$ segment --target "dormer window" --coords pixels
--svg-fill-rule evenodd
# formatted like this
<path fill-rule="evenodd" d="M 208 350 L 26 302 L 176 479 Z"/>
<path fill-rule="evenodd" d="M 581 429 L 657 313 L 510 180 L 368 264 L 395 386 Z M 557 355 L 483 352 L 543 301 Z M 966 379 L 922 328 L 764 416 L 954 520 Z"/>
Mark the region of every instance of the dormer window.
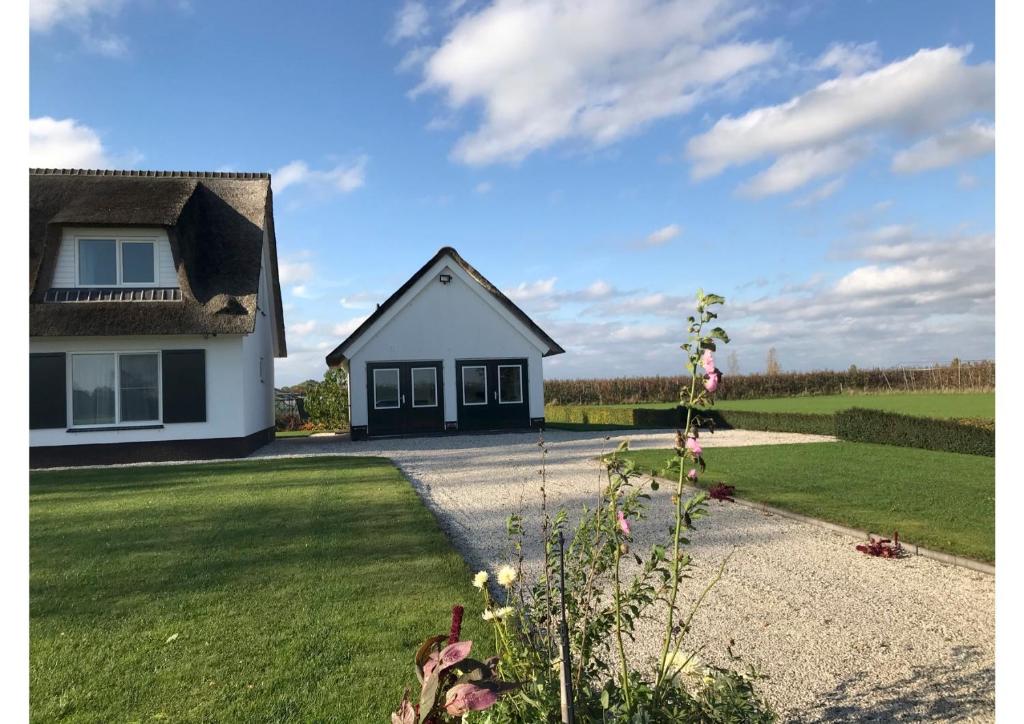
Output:
<path fill-rule="evenodd" d="M 142 286 L 155 286 L 157 278 L 156 261 L 156 241 L 151 238 L 108 238 L 76 237 L 77 277 L 77 286 L 93 287 Z"/>

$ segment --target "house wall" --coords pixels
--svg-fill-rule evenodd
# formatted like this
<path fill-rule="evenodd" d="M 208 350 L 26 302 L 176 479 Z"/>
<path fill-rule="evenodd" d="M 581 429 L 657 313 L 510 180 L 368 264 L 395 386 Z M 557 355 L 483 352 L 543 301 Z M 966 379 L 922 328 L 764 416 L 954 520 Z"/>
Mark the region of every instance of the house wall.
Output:
<path fill-rule="evenodd" d="M 63 428 L 30 430 L 30 447 L 49 446 L 85 445 L 242 437 L 249 433 L 244 415 L 243 375 L 238 374 L 244 363 L 242 336 L 233 335 L 206 338 L 199 336 L 65 337 L 38 337 L 30 339 L 30 353 L 49 352 L 157 351 L 169 349 L 206 349 L 206 387 L 207 421 L 202 423 L 182 423 L 168 424 L 161 429 L 71 432 Z"/>
<path fill-rule="evenodd" d="M 492 358 L 528 358 L 528 397 L 531 417 L 544 417 L 542 353 L 537 344 L 511 324 L 507 317 L 471 286 L 477 284 L 460 268 L 442 263 L 423 278 L 419 290 L 414 287 L 409 293 L 414 295 L 406 305 L 349 356 L 351 425 L 367 425 L 367 390 L 366 363 L 376 361 L 443 360 L 445 421 L 457 421 L 455 361 L 459 359 Z M 453 280 L 445 286 L 437 280 L 440 273 L 450 274 Z"/>
<path fill-rule="evenodd" d="M 269 267 L 269 247 L 265 235 L 262 268 L 260 277 L 255 325 L 253 333 L 242 338 L 242 389 L 243 413 L 245 434 L 251 434 L 274 427 L 274 357 L 273 340 L 274 320 L 272 316 L 273 305 L 267 271 Z"/>
<path fill-rule="evenodd" d="M 53 278 L 50 286 L 54 288 L 71 288 L 76 286 L 76 236 L 94 236 L 107 237 L 111 236 L 152 238 L 156 240 L 157 267 L 156 286 L 162 287 L 177 288 L 179 284 L 169 240 L 165 229 L 155 228 L 151 229 L 137 228 L 104 228 L 100 230 L 88 227 L 64 227 L 61 244 L 57 257 Z"/>

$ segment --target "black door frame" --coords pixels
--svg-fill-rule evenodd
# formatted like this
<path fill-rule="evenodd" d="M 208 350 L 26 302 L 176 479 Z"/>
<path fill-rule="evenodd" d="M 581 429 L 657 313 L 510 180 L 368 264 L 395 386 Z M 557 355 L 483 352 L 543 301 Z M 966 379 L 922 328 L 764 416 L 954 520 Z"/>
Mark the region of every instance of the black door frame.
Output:
<path fill-rule="evenodd" d="M 459 430 L 487 430 L 526 429 L 531 427 L 529 400 L 529 358 L 503 358 L 487 358 L 455 359 L 456 408 Z M 486 403 L 471 403 L 467 405 L 464 398 L 464 367 L 484 367 Z M 508 366 L 518 366 L 520 370 L 521 401 L 517 403 L 502 402 L 500 399 L 499 368 Z"/>
<path fill-rule="evenodd" d="M 367 406 L 367 436 L 381 436 L 441 432 L 445 429 L 444 396 L 444 368 L 442 360 L 398 360 L 394 361 L 374 361 L 366 363 Z M 395 369 L 398 373 L 398 406 L 391 408 L 376 408 L 375 371 Z M 425 368 L 435 369 L 435 405 L 415 405 L 412 380 L 413 370 Z"/>

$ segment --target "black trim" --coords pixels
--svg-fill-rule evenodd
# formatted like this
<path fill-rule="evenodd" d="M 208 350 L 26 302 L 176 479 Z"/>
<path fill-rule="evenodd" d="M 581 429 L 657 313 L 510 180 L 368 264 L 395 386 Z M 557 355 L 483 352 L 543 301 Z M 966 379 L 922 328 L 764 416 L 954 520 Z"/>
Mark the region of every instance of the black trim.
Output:
<path fill-rule="evenodd" d="M 326 357 L 327 366 L 334 367 L 340 365 L 346 358 L 344 352 L 364 333 L 443 257 L 447 255 L 549 347 L 543 356 L 549 356 L 564 353 L 565 350 L 548 335 L 516 305 L 478 271 L 462 258 L 453 247 L 443 247 L 422 267 L 382 304 L 353 332 Z"/>
<path fill-rule="evenodd" d="M 68 428 L 65 432 L 72 433 L 104 432 L 115 431 L 152 430 L 155 429 L 164 429 L 164 424 L 152 424 L 148 425 L 134 425 L 116 426 Z"/>
<path fill-rule="evenodd" d="M 539 418 L 531 418 L 530 423 L 530 428 L 538 430 L 543 430 L 545 427 L 545 420 L 544 416 Z"/>
<path fill-rule="evenodd" d="M 65 353 L 31 353 L 29 372 L 29 429 L 43 429 L 62 428 L 67 426 L 67 387 L 66 383 L 67 365 Z"/>
<path fill-rule="evenodd" d="M 366 425 L 358 425 L 350 427 L 350 439 L 353 441 L 363 441 L 368 438 L 367 427 Z"/>
<path fill-rule="evenodd" d="M 144 442 L 69 445 L 57 446 L 39 446 L 30 448 L 30 468 L 68 467 L 146 462 L 161 462 L 244 457 L 260 447 L 273 441 L 275 437 L 275 429 L 271 427 L 244 437 L 149 441 Z"/>

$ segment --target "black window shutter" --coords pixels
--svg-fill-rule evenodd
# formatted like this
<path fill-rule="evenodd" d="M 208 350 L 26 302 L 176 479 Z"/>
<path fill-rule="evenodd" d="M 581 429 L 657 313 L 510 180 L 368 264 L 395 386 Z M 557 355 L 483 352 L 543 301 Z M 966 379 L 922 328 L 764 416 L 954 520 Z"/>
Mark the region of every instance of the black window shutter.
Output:
<path fill-rule="evenodd" d="M 30 353 L 30 429 L 62 428 L 67 426 L 66 399 L 66 359 L 64 353 Z"/>
<path fill-rule="evenodd" d="M 206 395 L 205 350 L 201 349 L 192 350 L 163 350 L 162 355 L 163 423 L 206 422 Z"/>

